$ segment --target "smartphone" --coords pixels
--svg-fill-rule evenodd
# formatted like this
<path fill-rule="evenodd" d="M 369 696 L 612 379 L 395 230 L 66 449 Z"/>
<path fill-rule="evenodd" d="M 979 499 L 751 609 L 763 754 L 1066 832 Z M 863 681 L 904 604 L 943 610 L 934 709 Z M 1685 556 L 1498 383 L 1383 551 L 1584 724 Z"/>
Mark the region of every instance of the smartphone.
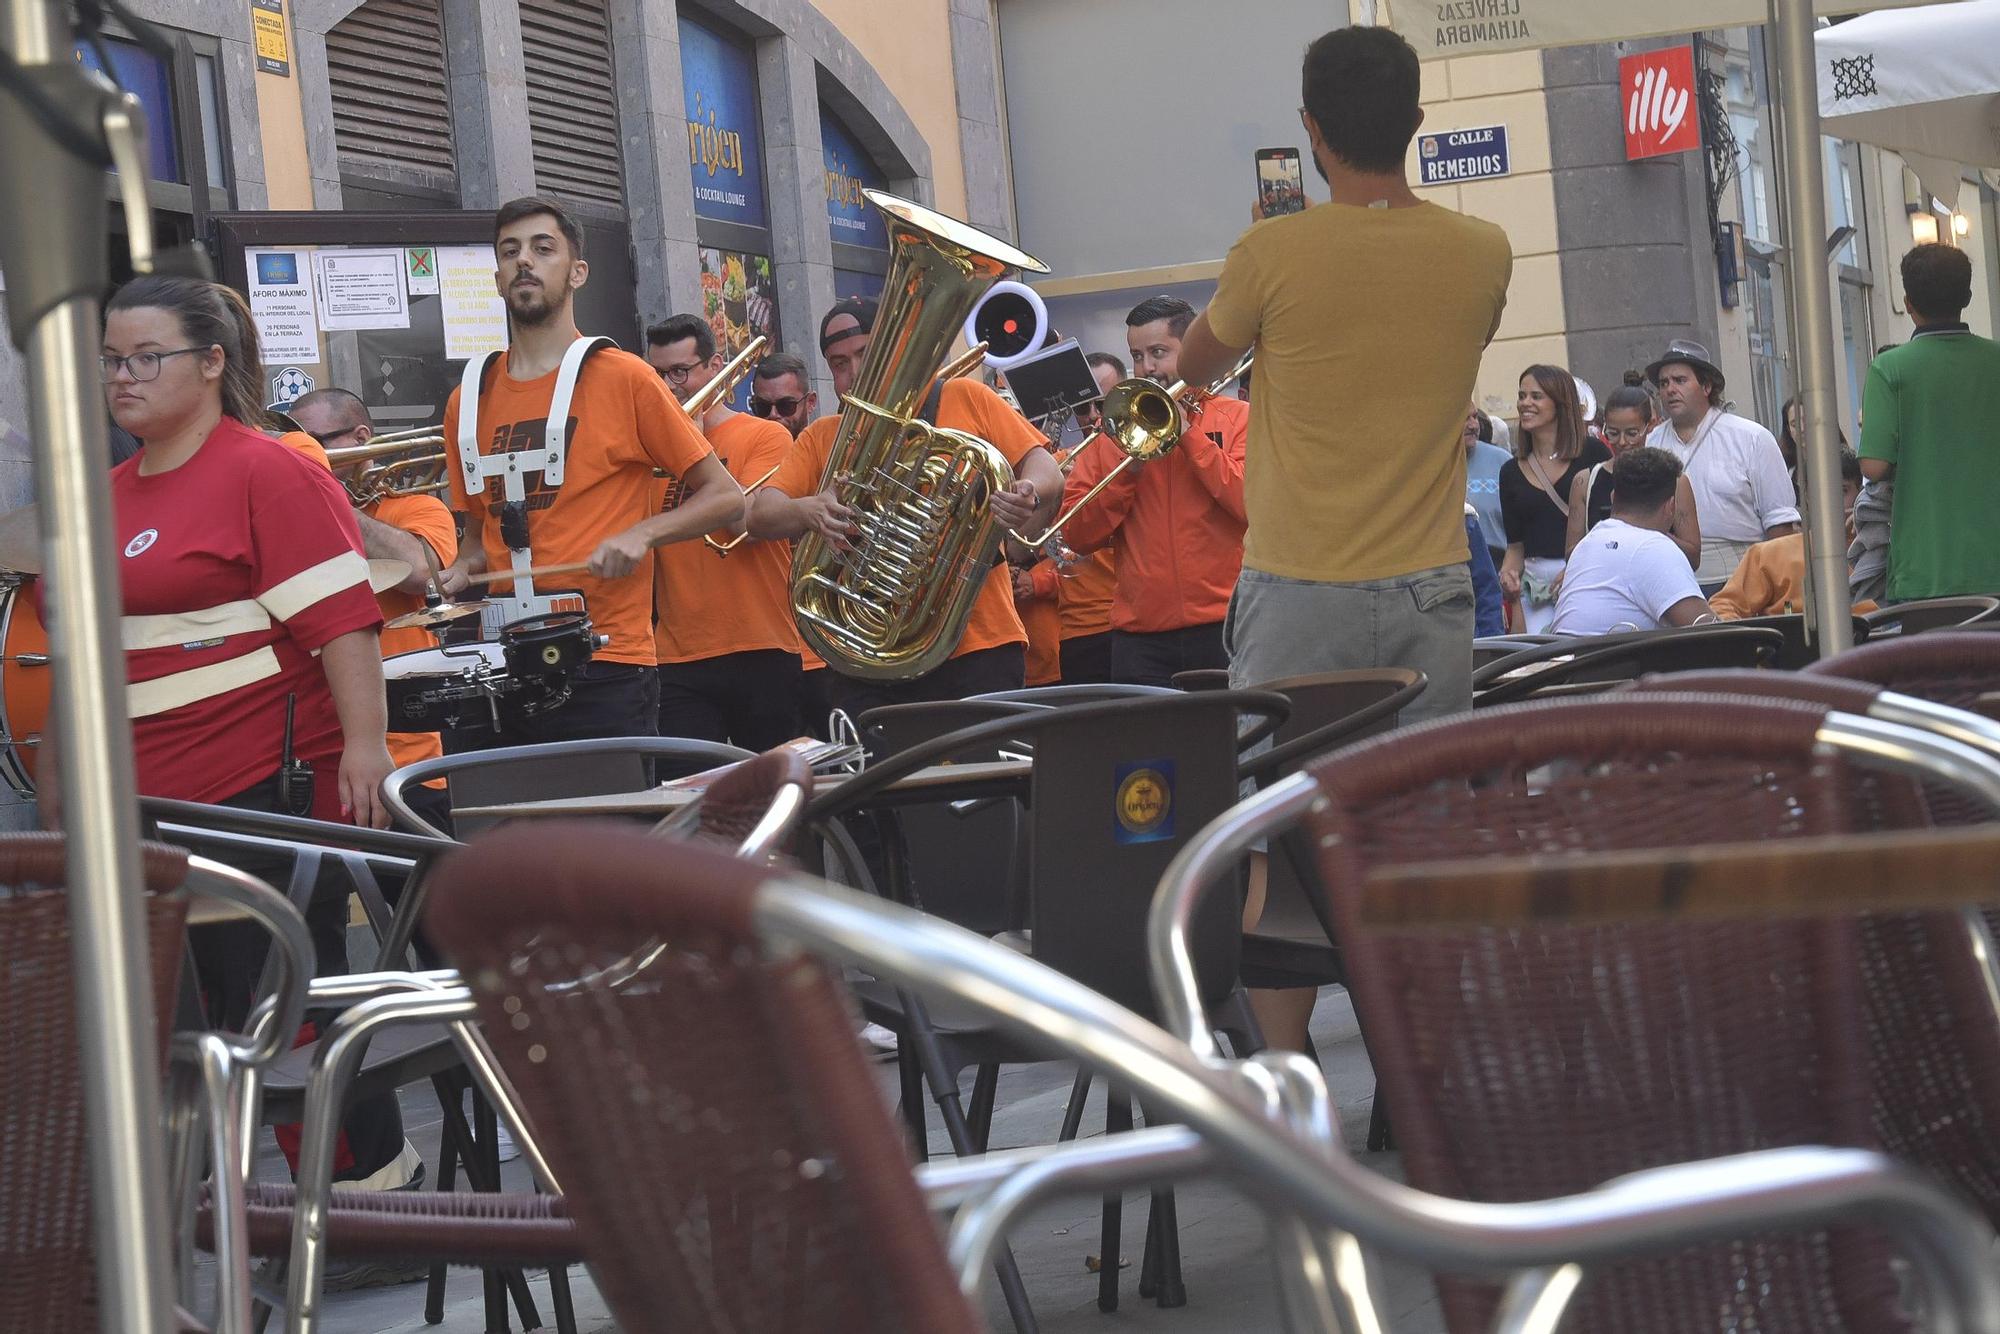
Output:
<path fill-rule="evenodd" d="M 1261 148 L 1255 152 L 1258 198 L 1264 217 L 1300 212 L 1306 207 L 1299 149 L 1295 147 Z"/>

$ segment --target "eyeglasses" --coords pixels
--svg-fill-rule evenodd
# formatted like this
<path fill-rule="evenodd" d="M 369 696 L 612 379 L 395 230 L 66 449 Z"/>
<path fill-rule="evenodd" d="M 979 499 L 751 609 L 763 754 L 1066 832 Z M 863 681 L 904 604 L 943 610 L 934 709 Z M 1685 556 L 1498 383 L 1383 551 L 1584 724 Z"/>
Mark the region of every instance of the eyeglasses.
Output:
<path fill-rule="evenodd" d="M 772 416 L 789 417 L 796 413 L 805 400 L 803 396 L 787 396 L 772 400 L 753 394 L 749 400 L 750 411 L 756 416 L 767 418 Z"/>
<path fill-rule="evenodd" d="M 307 432 L 311 437 L 324 448 L 330 447 L 334 441 L 349 437 L 362 428 L 357 425 L 339 430 L 324 432 Z"/>
<path fill-rule="evenodd" d="M 170 357 L 192 353 L 205 353 L 214 345 L 210 344 L 160 352 L 141 352 L 122 357 L 106 354 L 99 357 L 100 375 L 102 383 L 113 383 L 122 368 L 136 382 L 151 382 L 159 377 L 162 361 Z"/>
<path fill-rule="evenodd" d="M 659 373 L 663 379 L 677 386 L 686 384 L 690 376 L 702 363 L 696 363 L 692 365 L 661 369 Z"/>
<path fill-rule="evenodd" d="M 1614 441 L 1643 441 L 1649 433 L 1646 427 L 1617 428 L 1605 426 L 1599 428 L 1600 437 L 1607 442 Z"/>

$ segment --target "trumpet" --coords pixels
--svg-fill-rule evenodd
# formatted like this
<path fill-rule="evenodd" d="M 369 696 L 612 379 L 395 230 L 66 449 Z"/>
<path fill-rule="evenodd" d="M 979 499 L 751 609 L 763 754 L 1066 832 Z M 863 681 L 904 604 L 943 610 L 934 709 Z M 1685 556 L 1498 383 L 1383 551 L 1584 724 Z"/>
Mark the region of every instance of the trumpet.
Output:
<path fill-rule="evenodd" d="M 972 347 L 941 369 L 933 380 L 940 383 L 971 373 L 983 363 L 989 345 L 982 341 Z M 711 535 L 703 536 L 703 543 L 720 556 L 725 556 L 749 538 L 747 531 L 720 543 Z M 746 500 L 769 482 L 782 467 L 780 462 L 743 489 Z"/>
<path fill-rule="evenodd" d="M 365 444 L 327 451 L 328 464 L 342 482 L 356 508 L 365 508 L 385 498 L 440 493 L 449 486 L 445 476 L 447 453 L 441 427 L 428 426 L 374 436 Z"/>
<path fill-rule="evenodd" d="M 1066 462 L 1065 473 L 1072 470 L 1084 451 L 1099 438 L 1107 439 L 1126 456 L 1040 534 L 1032 536 L 1010 531 L 1009 536 L 1031 550 L 1042 550 L 1078 512 L 1133 463 L 1164 457 L 1176 448 L 1190 421 L 1206 403 L 1251 367 L 1255 353 L 1246 353 L 1231 370 L 1203 388 L 1191 389 L 1183 379 L 1164 389 L 1149 379 L 1134 376 L 1118 383 L 1105 395 L 1101 412 L 1104 425 L 1100 431 L 1079 445 Z"/>

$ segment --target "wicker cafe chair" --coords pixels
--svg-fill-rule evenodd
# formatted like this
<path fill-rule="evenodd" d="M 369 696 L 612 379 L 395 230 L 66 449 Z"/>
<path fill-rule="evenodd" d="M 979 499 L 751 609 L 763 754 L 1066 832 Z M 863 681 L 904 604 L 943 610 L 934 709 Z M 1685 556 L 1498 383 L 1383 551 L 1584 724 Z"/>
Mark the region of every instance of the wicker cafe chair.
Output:
<path fill-rule="evenodd" d="M 798 753 L 781 747 L 733 765 L 717 777 L 692 805 L 658 823 L 652 831 L 657 836 L 691 839 L 732 852 L 745 860 L 763 859 L 785 853 L 813 791 L 814 777 L 811 767 Z"/>
<path fill-rule="evenodd" d="M 761 957 L 749 926 L 753 892 L 764 870 L 692 848 L 670 862 L 651 844 L 599 826 L 551 825 L 532 832 L 504 830 L 447 864 L 439 878 L 430 927 L 467 978 L 576 1214 L 602 1290 L 625 1330 L 875 1331 L 946 1334 L 980 1328 L 946 1268 L 902 1146 L 856 1044 L 852 1018 L 834 979 L 809 960 Z M 620 965 L 642 941 L 667 941 L 635 975 Z"/>
<path fill-rule="evenodd" d="M 1968 626 L 1991 627 L 2000 616 L 2000 598 L 1989 596 L 1960 596 L 1928 599 L 1885 606 L 1864 614 L 1859 619 L 1866 620 L 1874 638 L 1905 637 Z"/>
<path fill-rule="evenodd" d="M 160 843 L 141 845 L 141 862 L 156 1041 L 173 1062 L 165 1100 L 175 1188 L 174 1245 L 181 1269 L 183 1297 L 190 1298 L 191 1240 L 187 1226 L 204 1149 L 231 1205 L 215 1284 L 220 1327 L 232 1333 L 247 1328 L 249 1304 L 247 1261 L 240 1248 L 240 1187 L 246 1151 L 231 1102 L 236 1062 L 263 1063 L 280 1050 L 300 1015 L 311 950 L 303 924 L 268 886 Z M 95 1328 L 93 1240 L 81 1068 L 78 1062 L 65 878 L 66 841 L 59 832 L 0 836 L 0 1060 L 6 1073 L 0 1081 L 0 1330 L 30 1332 Z M 278 958 L 276 1001 L 261 1012 L 261 1029 L 248 1040 L 221 1033 L 188 1034 L 169 1043 L 191 898 L 208 899 L 261 923 L 271 932 Z M 195 1135 L 204 1120 L 207 1138 Z"/>
<path fill-rule="evenodd" d="M 1483 709 L 1521 701 L 1558 688 L 1607 687 L 1648 673 L 1772 665 L 1785 644 L 1784 634 L 1774 628 L 1726 624 L 1569 639 L 1527 649 L 1477 668 L 1474 673 L 1475 707 Z M 1549 664 L 1523 674 L 1521 668 Z"/>
<path fill-rule="evenodd" d="M 248 1207 L 251 1244 L 256 1254 L 289 1255 L 287 1303 L 291 1330 L 319 1328 L 322 1276 L 328 1258 L 420 1257 L 439 1263 L 509 1270 L 509 1287 L 516 1287 L 523 1267 L 548 1267 L 558 1329 L 576 1329 L 563 1268 L 586 1258 L 555 1174 L 539 1144 L 539 1127 L 523 1118 L 507 1071 L 496 1066 L 456 969 L 424 974 L 383 974 L 351 978 L 343 996 L 352 1007 L 329 1025 L 316 1053 L 306 1100 L 298 1189 L 276 1184 L 255 1187 Z M 373 1192 L 346 1190 L 330 1185 L 336 1132 L 343 1097 L 376 1034 L 448 1024 L 487 1102 L 503 1111 L 542 1192 L 486 1192 Z M 780 749 L 735 764 L 712 783 L 677 832 L 751 863 L 762 863 L 788 845 L 811 793 L 812 772 L 795 753 Z M 582 868 L 594 865 L 594 851 L 577 852 Z M 532 1313 L 533 1307 L 517 1287 L 515 1304 Z M 499 1307 L 489 1288 L 489 1321 Z M 647 843 L 659 857 L 659 839 L 649 836 Z M 586 826 L 608 833 L 615 825 Z"/>
<path fill-rule="evenodd" d="M 1313 1072 L 1294 1054 L 1214 1064 L 1080 984 L 986 940 L 874 897 L 690 848 L 670 861 L 635 833 L 591 824 L 498 830 L 442 867 L 433 927 L 474 988 L 568 1190 L 598 1281 L 626 1331 L 952 1331 L 979 1328 L 967 1302 L 1020 1215 L 1048 1199 L 1225 1171 L 1311 1251 L 1313 1266 L 1279 1264 L 1287 1329 L 1321 1329 L 1335 1307 L 1373 1312 L 1350 1249 L 1336 1265 L 1330 1228 L 1430 1263 L 1510 1270 L 1696 1242 L 1866 1210 L 1886 1226 L 1906 1227 L 1943 1314 L 2000 1322 L 2000 1279 L 1986 1261 L 1992 1235 L 1950 1201 L 1878 1155 L 1799 1149 L 1663 1170 L 1575 1198 L 1507 1207 L 1469 1206 L 1419 1194 L 1356 1166 L 1322 1136 L 1285 1118 L 1284 1082 Z M 833 966 L 861 966 L 935 998 L 976 1006 L 1054 1058 L 1084 1059 L 1178 1122 L 1104 1140 L 1010 1151 L 925 1167 L 912 1185 L 906 1150 L 860 1056 Z M 636 971 L 622 967 L 638 941 L 671 941 Z M 947 1246 L 940 1246 L 924 1205 L 955 1213 Z"/>
<path fill-rule="evenodd" d="M 1861 920 L 1862 976 L 1875 1126 L 1887 1148 L 1957 1186 L 2000 1226 L 2000 1016 L 1989 999 L 2000 954 L 1993 945 L 1991 908 L 1968 907 L 1958 911 L 1870 915 Z M 1989 822 L 2000 816 L 2000 724 L 1895 695 L 1873 684 L 1822 675 L 1757 672 L 1713 672 L 1644 680 L 1632 688 L 1641 692 L 1707 693 L 1810 701 L 1827 709 L 1935 731 L 1986 751 L 1985 785 L 1977 773 L 1915 782 L 1906 777 L 1856 774 L 1849 827 L 1859 830 L 1926 829 L 1940 809 L 1953 816 L 1945 824 Z"/>
<path fill-rule="evenodd" d="M 1789 839 L 1853 828 L 1857 781 L 1851 757 L 1824 744 L 1825 708 L 1789 701 L 1622 695 L 1610 700 L 1522 706 L 1417 728 L 1342 751 L 1311 770 L 1324 804 L 1304 818 L 1319 852 L 1364 1037 L 1391 1105 L 1410 1183 L 1457 1199 L 1503 1201 L 1553 1196 L 1649 1166 L 1775 1146 L 1817 1143 L 1873 1147 L 1860 933 L 1855 920 L 1573 925 L 1419 934 L 1372 928 L 1355 911 L 1368 872 L 1418 861 L 1552 857 L 1619 849 L 1675 850 L 1692 842 Z M 1845 1228 L 1765 1236 L 1595 1269 L 1577 1299 L 1577 1327 L 1631 1331 L 1713 1328 L 1717 1320 L 1761 1328 L 1884 1331 L 1908 1327 L 1881 1234 Z M 1492 1286 L 1445 1279 L 1440 1285 L 1453 1331 L 1484 1329 L 1499 1295 Z"/>

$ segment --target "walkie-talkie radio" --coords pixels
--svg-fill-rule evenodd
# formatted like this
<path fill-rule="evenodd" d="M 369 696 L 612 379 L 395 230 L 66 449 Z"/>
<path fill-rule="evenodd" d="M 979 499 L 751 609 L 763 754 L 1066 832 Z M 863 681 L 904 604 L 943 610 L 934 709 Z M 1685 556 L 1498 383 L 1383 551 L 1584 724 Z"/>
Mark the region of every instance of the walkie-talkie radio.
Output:
<path fill-rule="evenodd" d="M 310 815 L 313 807 L 315 778 L 312 767 L 294 756 L 294 731 L 296 694 L 287 694 L 281 765 L 279 773 L 280 795 L 284 810 L 294 816 L 305 817 Z"/>

